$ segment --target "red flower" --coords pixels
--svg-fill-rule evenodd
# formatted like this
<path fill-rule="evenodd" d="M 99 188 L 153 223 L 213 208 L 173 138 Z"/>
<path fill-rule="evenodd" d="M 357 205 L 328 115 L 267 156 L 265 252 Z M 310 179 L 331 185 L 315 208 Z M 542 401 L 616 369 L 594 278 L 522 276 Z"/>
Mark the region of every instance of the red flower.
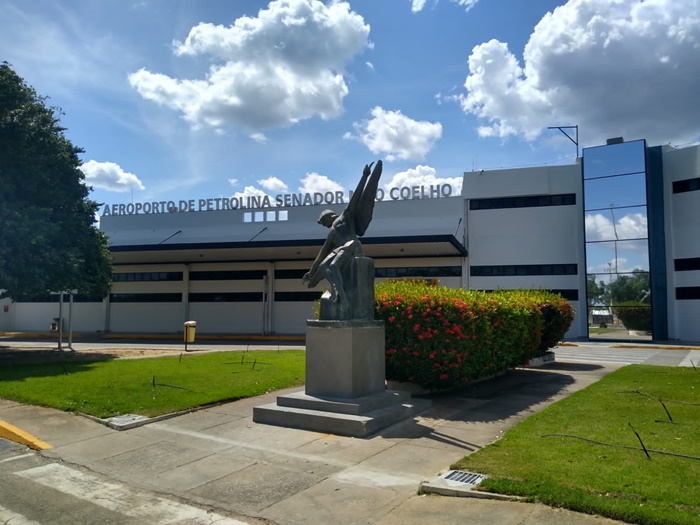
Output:
<path fill-rule="evenodd" d="M 439 376 L 441 380 L 445 380 L 446 379 L 449 377 L 448 374 L 444 373 Z"/>
<path fill-rule="evenodd" d="M 388 319 L 389 322 L 392 323 L 394 322 L 395 318 L 394 316 L 390 316 Z"/>

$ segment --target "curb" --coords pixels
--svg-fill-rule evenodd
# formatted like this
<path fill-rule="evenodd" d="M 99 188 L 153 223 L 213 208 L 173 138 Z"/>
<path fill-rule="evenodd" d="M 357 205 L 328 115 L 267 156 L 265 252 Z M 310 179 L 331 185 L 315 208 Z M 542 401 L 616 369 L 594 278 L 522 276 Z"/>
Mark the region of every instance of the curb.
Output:
<path fill-rule="evenodd" d="M 485 492 L 467 488 L 449 487 L 439 483 L 423 482 L 419 488 L 419 494 L 433 494 L 450 497 L 458 497 L 473 498 L 521 502 L 526 501 L 526 498 L 516 496 Z"/>
<path fill-rule="evenodd" d="M 28 433 L 0 419 L 0 437 L 25 445 L 35 450 L 44 450 L 53 448 L 51 445 Z"/>

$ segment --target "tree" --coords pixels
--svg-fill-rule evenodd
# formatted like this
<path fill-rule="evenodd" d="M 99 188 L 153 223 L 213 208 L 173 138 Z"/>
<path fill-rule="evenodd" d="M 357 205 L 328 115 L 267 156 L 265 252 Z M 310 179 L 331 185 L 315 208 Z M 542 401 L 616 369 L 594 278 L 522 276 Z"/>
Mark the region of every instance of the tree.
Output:
<path fill-rule="evenodd" d="M 109 293 L 112 269 L 107 237 L 95 227 L 95 216 L 99 204 L 87 198 L 91 189 L 85 185 L 78 155 L 82 150 L 74 146 L 64 135 L 65 128 L 60 126 L 60 110 L 45 106 L 46 97 L 42 97 L 9 67 L 6 61 L 0 64 L 0 226 L 0 295 L 16 299 L 23 296 L 38 296 L 53 292 L 75 290 L 82 294 L 103 297 Z"/>
<path fill-rule="evenodd" d="M 596 276 L 590 273 L 587 277 L 587 290 L 588 306 L 591 307 L 598 305 L 605 304 L 604 300 L 606 293 L 606 285 L 602 280 L 596 283 Z"/>
<path fill-rule="evenodd" d="M 649 272 L 641 270 L 634 270 L 631 275 L 621 275 L 609 285 L 612 304 L 617 305 L 623 302 L 632 301 L 641 301 L 644 296 L 649 289 Z"/>

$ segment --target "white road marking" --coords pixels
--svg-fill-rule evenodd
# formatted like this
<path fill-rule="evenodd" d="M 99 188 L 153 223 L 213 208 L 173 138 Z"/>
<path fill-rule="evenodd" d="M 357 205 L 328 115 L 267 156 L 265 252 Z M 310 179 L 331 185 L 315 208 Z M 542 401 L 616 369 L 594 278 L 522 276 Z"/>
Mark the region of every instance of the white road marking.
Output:
<path fill-rule="evenodd" d="M 0 460 L 0 463 L 3 463 L 20 459 L 33 456 L 35 455 L 31 453 L 26 453 L 28 454 L 24 454 L 4 459 L 5 460 Z"/>
<path fill-rule="evenodd" d="M 85 500 L 109 510 L 155 525 L 191 524 L 196 525 L 248 525 L 243 522 L 174 501 L 155 496 L 127 487 L 104 481 L 93 475 L 83 473 L 59 464 L 50 464 L 15 473 L 40 484 L 80 499 Z"/>
<path fill-rule="evenodd" d="M 603 362 L 627 364 L 640 364 L 645 362 L 656 354 L 658 350 L 645 349 L 633 350 L 620 350 L 604 348 L 582 347 L 577 348 L 556 348 L 555 353 L 556 357 L 566 361 L 585 362 Z"/>

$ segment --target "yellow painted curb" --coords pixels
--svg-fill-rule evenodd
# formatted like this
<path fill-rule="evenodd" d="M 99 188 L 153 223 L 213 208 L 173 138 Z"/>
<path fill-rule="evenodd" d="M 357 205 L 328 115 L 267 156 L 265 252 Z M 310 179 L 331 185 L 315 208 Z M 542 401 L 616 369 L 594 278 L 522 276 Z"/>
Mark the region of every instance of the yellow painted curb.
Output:
<path fill-rule="evenodd" d="M 53 448 L 51 445 L 28 433 L 0 419 L 0 437 L 22 444 L 26 445 L 35 450 L 44 450 Z"/>

